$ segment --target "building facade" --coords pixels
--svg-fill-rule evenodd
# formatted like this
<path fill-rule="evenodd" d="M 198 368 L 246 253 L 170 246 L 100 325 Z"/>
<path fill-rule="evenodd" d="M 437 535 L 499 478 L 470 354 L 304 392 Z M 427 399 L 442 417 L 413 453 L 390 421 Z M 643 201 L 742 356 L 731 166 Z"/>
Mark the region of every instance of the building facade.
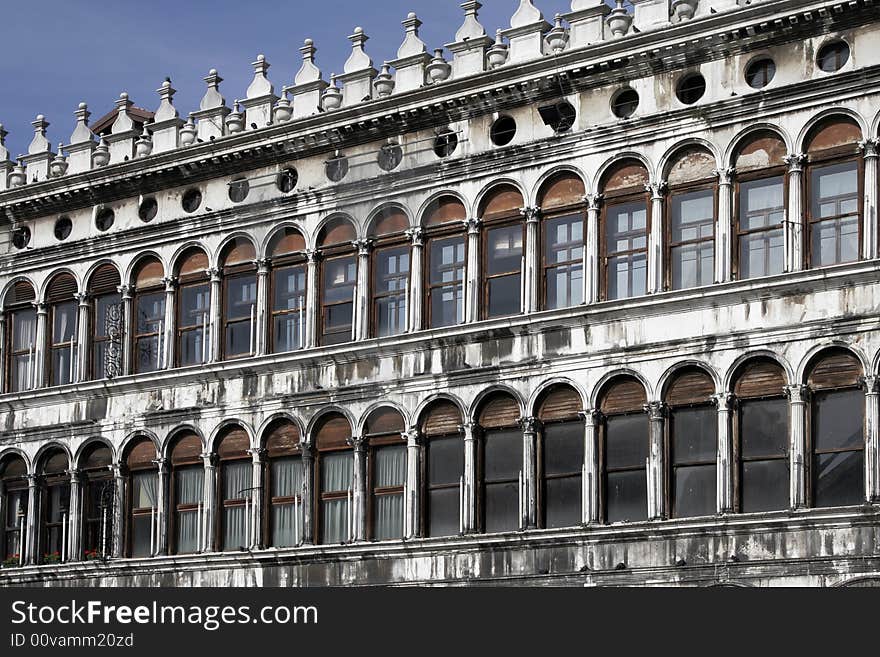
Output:
<path fill-rule="evenodd" d="M 356 585 L 397 584 L 704 585 L 868 585 L 880 581 L 880 387 L 880 236 L 878 230 L 880 103 L 880 10 L 872 0 L 633 0 L 631 8 L 581 0 L 552 24 L 527 0 L 493 40 L 479 21 L 480 2 L 469 0 L 455 40 L 430 55 L 411 13 L 396 57 L 376 70 L 358 27 L 344 72 L 325 82 L 308 39 L 300 71 L 278 96 L 260 55 L 244 99 L 228 107 L 213 69 L 200 108 L 181 119 L 170 80 L 161 85 L 157 110 L 142 110 L 121 94 L 115 116 L 90 130 L 88 107 L 80 105 L 69 142 L 54 153 L 41 115 L 28 154 L 13 163 L 0 138 L 0 204 L 5 242 L 0 260 L 0 506 L 3 585 Z"/>

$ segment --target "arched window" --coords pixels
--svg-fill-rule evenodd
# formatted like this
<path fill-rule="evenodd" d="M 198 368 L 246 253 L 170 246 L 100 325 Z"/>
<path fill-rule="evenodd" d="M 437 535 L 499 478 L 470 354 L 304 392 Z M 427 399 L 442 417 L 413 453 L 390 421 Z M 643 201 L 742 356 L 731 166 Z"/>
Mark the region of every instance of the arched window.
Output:
<path fill-rule="evenodd" d="M 177 272 L 179 279 L 176 301 L 177 317 L 177 342 L 175 350 L 178 367 L 205 363 L 210 359 L 211 305 L 211 287 L 208 274 L 208 258 L 204 251 L 198 248 L 192 248 L 182 255 Z"/>
<path fill-rule="evenodd" d="M 600 441 L 600 461 L 602 465 L 602 486 L 600 492 L 605 521 L 609 523 L 646 520 L 648 516 L 647 505 L 647 477 L 646 464 L 649 454 L 649 422 L 645 407 L 647 400 L 645 390 L 639 381 L 630 377 L 620 377 L 609 384 L 600 397 L 599 406 L 602 418 Z"/>
<path fill-rule="evenodd" d="M 351 425 L 345 417 L 337 413 L 330 413 L 321 418 L 315 430 L 315 441 L 317 452 L 315 479 L 319 495 L 317 501 L 318 535 L 322 544 L 342 543 L 351 541 L 354 535 L 353 474 L 354 459 L 349 440 L 351 436 Z"/>
<path fill-rule="evenodd" d="M 523 308 L 524 235 L 525 231 L 521 210 L 524 204 L 521 192 L 509 185 L 501 185 L 491 191 L 481 203 L 480 218 L 483 222 L 482 239 L 483 260 L 481 269 L 482 307 L 482 320 L 518 314 Z"/>
<path fill-rule="evenodd" d="M 585 191 L 583 181 L 575 174 L 567 172 L 556 176 L 544 184 L 538 201 L 543 214 L 541 297 L 544 309 L 556 309 L 579 305 L 584 302 L 584 277 L 583 264 L 586 218 L 584 199 Z"/>
<path fill-rule="evenodd" d="M 47 342 L 48 354 L 46 360 L 48 371 L 48 381 L 50 386 L 70 384 L 74 378 L 74 346 L 77 329 L 77 302 L 75 298 L 77 291 L 77 282 L 71 274 L 60 274 L 53 278 L 48 287 L 46 297 L 49 312 L 48 317 L 49 329 L 47 333 Z"/>
<path fill-rule="evenodd" d="M 409 220 L 404 212 L 396 208 L 385 208 L 373 219 L 368 238 L 376 241 L 372 257 L 371 306 L 371 334 L 377 337 L 382 337 L 400 334 L 406 332 L 409 294 L 410 268 L 410 246 L 405 233 L 410 226 Z"/>
<path fill-rule="evenodd" d="M 294 423 L 284 419 L 279 419 L 272 423 L 266 431 L 265 445 L 268 459 L 268 476 L 265 482 L 265 497 L 269 513 L 264 514 L 267 524 L 265 530 L 266 544 L 272 547 L 289 547 L 299 545 L 303 539 L 303 488 L 304 476 L 299 429 Z"/>
<path fill-rule="evenodd" d="M 667 171 L 669 190 L 667 202 L 668 229 L 667 242 L 667 265 L 666 284 L 669 289 L 676 290 L 711 285 L 714 280 L 714 239 L 717 202 L 715 171 L 717 162 L 709 152 L 698 148 L 688 148 L 679 153 L 670 164 Z"/>
<path fill-rule="evenodd" d="M 711 401 L 716 388 L 711 377 L 703 370 L 696 368 L 686 368 L 677 374 L 667 388 L 665 401 L 669 409 L 669 418 L 667 424 L 667 444 L 670 466 L 668 471 L 671 517 L 677 518 L 697 516 L 715 515 L 717 507 L 717 438 L 718 416 L 716 407 Z"/>
<path fill-rule="evenodd" d="M 306 305 L 307 275 L 305 257 L 305 242 L 301 233 L 294 228 L 285 228 L 278 232 L 270 242 L 268 253 L 271 260 L 271 309 L 272 319 L 270 331 L 270 353 L 281 353 L 301 349 L 305 346 L 306 326 Z"/>
<path fill-rule="evenodd" d="M 88 291 L 91 298 L 91 339 L 89 364 L 90 370 L 88 376 L 89 380 L 100 380 L 106 378 L 108 351 L 111 339 L 111 330 L 125 331 L 122 321 L 122 300 L 118 289 L 121 282 L 119 272 L 113 264 L 107 264 L 101 266 L 93 272 L 88 285 Z M 121 344 L 119 350 L 121 354 Z"/>
<path fill-rule="evenodd" d="M 404 537 L 404 499 L 407 465 L 407 448 L 401 434 L 405 430 L 404 421 L 399 412 L 389 407 L 383 407 L 372 412 L 366 421 L 365 436 L 369 442 L 369 457 L 368 486 L 371 496 L 369 508 L 369 537 L 374 540 L 400 539 Z"/>
<path fill-rule="evenodd" d="M 480 507 L 483 530 L 488 533 L 520 529 L 519 510 L 523 469 L 523 432 L 519 425 L 520 411 L 518 403 L 510 395 L 499 393 L 490 396 L 483 404 L 478 416 L 478 424 L 481 430 L 480 442 L 479 493 Z"/>
<path fill-rule="evenodd" d="M 823 353 L 812 366 L 807 382 L 811 395 L 810 441 L 811 463 L 811 501 L 813 507 L 829 507 L 860 504 L 865 501 L 864 471 L 865 425 L 865 396 L 859 383 L 863 373 L 860 361 L 851 353 L 842 349 Z"/>
<path fill-rule="evenodd" d="M 106 544 L 102 544 L 102 537 L 106 540 L 112 526 L 112 507 L 115 496 L 114 480 L 111 469 L 112 461 L 112 453 L 110 448 L 102 442 L 94 442 L 81 454 L 79 464 L 81 485 L 82 531 L 82 549 L 84 553 L 101 553 Z"/>
<path fill-rule="evenodd" d="M 583 409 L 582 399 L 575 390 L 567 386 L 555 386 L 544 395 L 538 406 L 538 418 L 541 423 L 541 428 L 538 458 L 542 485 L 538 491 L 543 526 L 549 528 L 577 526 L 582 522 L 582 478 L 584 462 L 584 442 L 585 436 L 584 423 L 580 416 Z"/>
<path fill-rule="evenodd" d="M 203 445 L 199 436 L 194 433 L 184 431 L 176 438 L 171 453 L 171 499 L 169 507 L 171 511 L 170 535 L 174 538 L 170 548 L 170 554 L 184 554 L 200 552 L 204 545 L 204 466 L 201 454 Z"/>
<path fill-rule="evenodd" d="M 425 299 L 428 327 L 433 328 L 457 325 L 464 322 L 464 289 L 466 273 L 466 253 L 467 245 L 464 224 L 467 218 L 467 212 L 463 204 L 455 197 L 443 196 L 432 202 L 426 212 L 422 224 L 425 231 L 427 260 L 426 265 L 427 274 Z"/>
<path fill-rule="evenodd" d="M 245 429 L 239 426 L 230 426 L 222 432 L 217 450 L 219 461 L 219 473 L 216 497 L 219 501 L 220 512 L 218 518 L 215 542 L 224 551 L 239 550 L 250 546 L 250 530 L 254 515 L 251 506 L 253 482 L 253 462 L 249 453 L 250 439 Z"/>
<path fill-rule="evenodd" d="M 7 381 L 6 388 L 8 392 L 18 392 L 34 388 L 36 384 L 36 310 L 33 304 L 35 297 L 34 289 L 29 283 L 22 281 L 16 283 L 7 291 L 4 301 L 6 316 L 6 363 Z"/>
<path fill-rule="evenodd" d="M 158 542 L 159 527 L 158 522 L 158 489 L 157 452 L 153 441 L 146 437 L 141 437 L 133 441 L 128 448 L 125 461 L 128 471 L 127 502 L 127 533 L 126 538 L 127 554 L 132 557 L 145 557 L 154 555 Z"/>
<path fill-rule="evenodd" d="M 5 560 L 21 560 L 23 545 L 23 530 L 26 531 L 26 521 L 28 502 L 28 494 L 27 467 L 25 461 L 17 455 L 7 455 L 0 463 L 0 484 L 2 484 L 3 508 L 3 519 L 2 552 Z"/>
<path fill-rule="evenodd" d="M 767 131 L 762 131 L 754 134 L 737 149 L 734 164 L 736 171 L 736 186 L 735 205 L 737 249 L 734 270 L 740 280 L 778 274 L 784 271 L 784 244 L 783 229 L 787 200 L 786 168 L 784 160 L 787 150 L 784 142 L 777 134 Z"/>
<path fill-rule="evenodd" d="M 166 296 L 163 281 L 164 271 L 160 260 L 148 256 L 140 262 L 134 273 L 135 296 L 134 301 L 134 329 L 132 333 L 135 373 L 142 373 L 155 371 L 164 367 L 165 313 L 165 304 Z"/>
<path fill-rule="evenodd" d="M 256 253 L 253 245 L 249 240 L 242 238 L 235 238 L 226 245 L 221 255 L 221 263 L 223 276 L 222 327 L 222 358 L 229 359 L 256 354 L 257 300 L 257 276 L 255 263 Z"/>
<path fill-rule="evenodd" d="M 646 190 L 649 182 L 648 172 L 640 162 L 632 160 L 623 160 L 608 171 L 603 177 L 601 192 L 604 196 L 600 225 L 600 256 L 602 264 L 600 280 L 600 295 L 603 300 L 623 299 L 647 294 L 647 266 L 648 236 L 650 228 L 649 198 Z"/>
<path fill-rule="evenodd" d="M 769 359 L 757 359 L 744 365 L 738 374 L 734 386 L 737 408 L 735 424 L 737 468 L 738 511 L 747 513 L 786 509 L 789 505 L 789 403 L 784 394 L 786 382 L 785 372 L 779 364 Z"/>
<path fill-rule="evenodd" d="M 320 333 L 322 346 L 349 342 L 354 339 L 354 327 L 357 286 L 357 257 L 353 243 L 357 238 L 354 226 L 348 219 L 340 217 L 329 221 L 322 229 L 319 235 L 318 244 L 323 253 L 321 265 L 321 302 Z"/>
<path fill-rule="evenodd" d="M 38 556 L 39 562 L 48 563 L 59 561 L 64 552 L 63 541 L 69 530 L 70 490 L 69 461 L 65 452 L 60 449 L 52 449 L 44 454 L 39 465 L 41 504 L 39 534 L 38 542 L 40 549 Z"/>
<path fill-rule="evenodd" d="M 863 186 L 862 163 L 858 145 L 862 138 L 861 129 L 850 119 L 837 119 L 824 122 L 813 130 L 807 140 L 808 167 L 806 177 L 808 201 L 806 205 L 809 232 L 808 263 L 812 268 L 857 261 L 860 257 Z"/>
<path fill-rule="evenodd" d="M 458 535 L 461 529 L 461 507 L 463 491 L 464 461 L 464 444 L 462 434 L 462 416 L 460 410 L 452 401 L 438 400 L 427 407 L 421 416 L 420 431 L 425 440 L 424 486 L 422 517 L 423 534 L 431 537 Z"/>

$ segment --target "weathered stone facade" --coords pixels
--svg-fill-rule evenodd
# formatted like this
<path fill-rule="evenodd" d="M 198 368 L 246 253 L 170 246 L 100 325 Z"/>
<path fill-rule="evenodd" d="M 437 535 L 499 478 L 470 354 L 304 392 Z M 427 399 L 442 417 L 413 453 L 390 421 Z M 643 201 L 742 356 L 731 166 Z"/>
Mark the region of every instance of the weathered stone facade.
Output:
<path fill-rule="evenodd" d="M 479 2 L 465 2 L 465 22 L 444 54 L 429 55 L 411 14 L 397 58 L 377 72 L 357 28 L 346 70 L 328 85 L 316 67 L 314 43 L 304 44 L 302 68 L 279 99 L 260 55 L 242 107 L 227 107 L 213 70 L 201 106 L 185 123 L 174 107 L 170 81 L 159 88 L 160 105 L 145 128 L 125 94 L 114 123 L 97 143 L 82 105 L 65 155 L 52 152 L 41 116 L 29 154 L 15 167 L 0 143 L 0 207 L 9 241 L 0 259 L 3 310 L 0 469 L 6 555 L 21 554 L 0 571 L 2 584 L 133 586 L 459 584 L 642 585 L 834 585 L 880 581 L 880 458 L 878 452 L 880 309 L 877 160 L 880 124 L 880 16 L 874 1 L 712 0 L 638 0 L 633 15 L 598 1 L 576 0 L 554 28 L 525 0 L 495 42 L 478 22 Z M 785 425 L 786 504 L 777 509 L 746 513 L 741 380 L 753 362 L 777 367 L 788 413 Z M 623 379 L 642 388 L 647 460 L 641 466 L 646 518 L 615 523 L 610 516 L 609 391 Z M 577 527 L 548 527 L 547 398 L 560 389 L 577 393 L 583 460 L 573 465 L 580 486 Z M 831 448 L 858 454 L 857 503 L 821 504 L 823 395 L 859 386 L 863 442 Z M 463 454 L 457 536 L 428 536 L 430 414 L 441 399 L 458 411 Z M 488 532 L 487 407 L 514 403 L 522 442 L 516 530 Z M 710 514 L 678 513 L 677 467 L 673 429 L 675 409 L 711 404 L 715 418 Z M 303 461 L 301 492 L 296 494 L 295 547 L 272 547 L 272 508 L 267 440 L 281 422 L 296 439 L 285 454 Z M 766 270 L 746 276 L 744 186 L 764 171 L 785 181 L 777 238 L 767 235 Z M 521 227 L 517 270 L 519 312 L 493 315 L 487 234 L 496 225 Z M 374 540 L 379 490 L 373 447 L 378 444 L 406 446 L 398 539 Z M 584 217 L 568 303 L 550 303 L 547 221 L 561 215 Z M 710 234 L 699 237 L 697 285 L 682 284 L 689 237 L 675 237 L 676 194 L 712 190 Z M 155 486 L 149 508 L 149 556 L 133 557 L 132 452 L 147 439 L 155 446 Z M 325 452 L 351 455 L 345 539 L 326 544 L 319 528 L 333 498 L 318 485 Z M 432 246 L 442 238 L 460 239 L 462 258 L 452 325 L 441 326 L 432 303 Z M 826 259 L 819 165 L 852 166 L 858 177 L 857 207 L 838 205 L 834 258 Z M 625 271 L 632 294 L 621 293 L 608 267 L 622 259 L 607 225 L 623 197 L 644 211 L 643 240 Z M 403 244 L 407 266 L 390 331 L 380 320 L 376 252 Z M 278 349 L 276 287 L 281 264 L 299 268 L 290 350 Z M 252 463 L 253 485 L 240 499 L 223 492 L 224 443 L 236 430 L 247 437 L 236 458 Z M 117 271 L 121 336 L 98 331 L 95 279 Z M 251 276 L 253 296 L 241 352 L 228 314 L 230 279 Z M 329 264 L 343 257 L 354 263 L 340 270 L 345 336 L 336 338 Z M 200 465 L 200 500 L 186 508 L 175 472 Z M 711 382 L 700 403 L 672 400 L 685 375 Z M 90 522 L 85 480 L 108 481 L 109 495 Z M 241 502 L 245 549 L 223 549 L 233 511 Z M 162 299 L 160 317 L 141 322 L 138 313 L 145 290 Z M 186 512 L 199 523 L 192 554 L 179 554 Z M 59 306 L 76 294 L 74 329 L 58 329 Z M 185 322 L 183 289 L 199 285 L 195 324 Z M 399 415 L 391 431 L 372 429 L 377 410 L 388 407 Z M 331 447 L 325 450 L 319 436 L 333 422 L 348 423 Z M 819 379 L 833 360 L 859 380 Z M 199 449 L 178 461 L 175 449 L 194 435 Z M 570 127 L 546 116 L 566 108 L 576 110 Z M 110 456 L 99 477 L 88 460 L 101 450 Z M 67 487 L 60 508 L 50 500 L 53 484 Z M 504 116 L 516 122 L 514 135 L 498 135 Z M 34 334 L 18 341 L 16 329 L 31 321 Z M 116 356 L 95 356 L 105 337 Z M 51 547 L 60 541 L 62 563 L 51 563 Z M 397 431 L 398 443 L 370 439 Z M 635 91 L 634 109 L 620 94 Z"/>

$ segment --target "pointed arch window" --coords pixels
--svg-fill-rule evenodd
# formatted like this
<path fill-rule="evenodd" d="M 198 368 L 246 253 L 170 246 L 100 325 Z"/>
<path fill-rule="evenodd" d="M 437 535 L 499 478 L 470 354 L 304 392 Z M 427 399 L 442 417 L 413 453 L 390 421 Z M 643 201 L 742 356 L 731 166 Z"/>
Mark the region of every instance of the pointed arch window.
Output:
<path fill-rule="evenodd" d="M 423 534 L 432 537 L 457 535 L 461 528 L 461 509 L 464 481 L 464 443 L 462 433 L 462 414 L 452 401 L 440 400 L 433 403 L 424 411 L 420 424 L 420 432 L 425 438 L 423 475 L 424 489 L 422 514 Z"/>
<path fill-rule="evenodd" d="M 0 465 L 0 483 L 2 483 L 3 507 L 3 517 L 2 552 L 5 560 L 21 559 L 23 548 L 23 535 L 22 530 L 26 521 L 28 505 L 28 494 L 27 467 L 25 461 L 17 455 L 11 455 L 4 458 Z"/>
<path fill-rule="evenodd" d="M 601 189 L 605 199 L 602 207 L 600 226 L 600 257 L 602 265 L 600 275 L 600 295 L 603 300 L 615 300 L 645 295 L 647 291 L 647 266 L 648 236 L 650 228 L 649 198 L 646 190 L 649 180 L 647 171 L 641 163 L 627 160 L 618 164 L 603 176 Z"/>
<path fill-rule="evenodd" d="M 481 268 L 482 318 L 487 319 L 519 314 L 523 307 L 523 285 L 525 228 L 521 211 L 524 205 L 521 193 L 514 186 L 500 185 L 481 203 L 480 218 L 483 222 L 482 235 L 483 264 Z"/>
<path fill-rule="evenodd" d="M 77 303 L 75 297 L 77 290 L 76 278 L 69 274 L 60 274 L 53 279 L 49 285 L 46 297 L 49 308 L 49 329 L 47 333 L 48 347 L 47 367 L 49 385 L 53 386 L 70 384 L 74 379 L 74 359 L 77 328 Z"/>
<path fill-rule="evenodd" d="M 409 220 L 405 213 L 395 208 L 390 208 L 381 211 L 373 220 L 369 233 L 369 238 L 376 241 L 372 256 L 371 306 L 371 334 L 377 337 L 383 337 L 401 334 L 407 331 L 410 270 L 410 248 L 405 232 L 410 226 Z"/>
<path fill-rule="evenodd" d="M 170 533 L 173 538 L 171 554 L 185 554 L 201 552 L 204 546 L 204 465 L 202 457 L 202 442 L 198 435 L 191 433 L 183 433 L 176 440 L 171 453 L 171 523 Z"/>
<path fill-rule="evenodd" d="M 354 227 L 348 219 L 340 217 L 330 221 L 322 228 L 318 242 L 323 254 L 321 265 L 321 304 L 320 333 L 322 345 L 333 345 L 352 341 L 354 337 L 355 308 L 357 304 L 357 256 L 353 243 L 358 238 Z"/>
<path fill-rule="evenodd" d="M 582 180 L 574 174 L 564 173 L 553 178 L 545 184 L 539 197 L 539 203 L 542 213 L 542 279 L 540 295 L 544 309 L 556 309 L 579 305 L 584 302 L 584 273 L 583 269 L 586 228 L 586 210 L 584 202 L 585 188 Z"/>
<path fill-rule="evenodd" d="M 516 400 L 506 394 L 497 394 L 486 400 L 478 417 L 480 432 L 480 462 L 478 483 L 480 506 L 478 517 L 481 517 L 483 530 L 488 533 L 516 530 L 520 528 L 519 510 L 523 469 L 523 432 L 519 426 L 520 410 Z"/>
<path fill-rule="evenodd" d="M 233 426 L 226 430 L 220 440 L 217 450 L 219 461 L 219 475 L 217 482 L 216 498 L 220 505 L 215 541 L 224 552 L 250 548 L 251 524 L 255 516 L 251 505 L 253 482 L 253 462 L 249 452 L 250 440 L 246 430 L 239 426 Z"/>
<path fill-rule="evenodd" d="M 126 553 L 132 557 L 145 557 L 152 556 L 159 542 L 158 490 L 159 480 L 156 460 L 158 455 L 154 444 L 149 438 L 143 437 L 135 440 L 127 450 L 126 465 L 128 470 L 126 536 Z"/>
<path fill-rule="evenodd" d="M 127 328 L 122 323 L 122 299 L 118 289 L 121 283 L 119 272 L 113 264 L 101 265 L 92 275 L 87 289 L 91 298 L 91 339 L 89 364 L 90 370 L 88 376 L 90 380 L 106 379 L 108 352 L 112 340 L 122 338 Z M 111 336 L 111 332 L 116 332 L 116 336 Z"/>
<path fill-rule="evenodd" d="M 385 407 L 376 410 L 368 417 L 365 428 L 367 439 L 369 443 L 368 482 L 371 499 L 368 509 L 369 517 L 369 537 L 373 540 L 383 540 L 404 538 L 404 500 L 407 466 L 407 447 L 401 434 L 405 430 L 403 417 L 393 408 Z"/>
<path fill-rule="evenodd" d="M 275 235 L 270 244 L 268 251 L 271 262 L 271 275 L 270 292 L 271 304 L 270 351 L 275 354 L 301 349 L 305 346 L 306 324 L 307 269 L 305 257 L 306 242 L 300 232 L 293 228 L 285 228 Z"/>
<path fill-rule="evenodd" d="M 315 434 L 317 453 L 315 478 L 319 495 L 317 501 L 318 534 L 322 544 L 344 543 L 352 540 L 354 533 L 353 469 L 354 465 L 353 453 L 349 441 L 351 437 L 351 427 L 347 419 L 341 415 L 331 413 L 322 418 Z"/>
<path fill-rule="evenodd" d="M 70 507 L 70 485 L 69 462 L 66 454 L 61 449 L 50 451 L 44 455 L 39 468 L 41 502 L 40 507 L 39 547 L 38 559 L 41 564 L 60 560 L 62 555 L 66 550 L 62 543 L 70 527 L 69 519 Z"/>
<path fill-rule="evenodd" d="M 6 386 L 8 392 L 17 392 L 33 389 L 36 385 L 36 310 L 33 304 L 35 297 L 34 289 L 29 283 L 22 281 L 16 283 L 8 290 L 4 302 L 6 310 L 6 364 L 7 381 Z"/>
<path fill-rule="evenodd" d="M 84 553 L 96 552 L 102 553 L 102 538 L 106 540 L 108 529 L 113 530 L 112 517 L 109 515 L 115 495 L 114 481 L 111 469 L 112 461 L 112 450 L 104 443 L 94 443 L 80 456 L 79 467 L 81 472 L 82 526 L 82 549 Z"/>
<path fill-rule="evenodd" d="M 226 245 L 221 256 L 223 278 L 222 319 L 222 355 L 225 360 L 253 355 L 256 351 L 256 328 L 258 324 L 257 309 L 257 275 L 255 263 L 256 253 L 253 245 L 248 239 L 236 238 Z"/>
<path fill-rule="evenodd" d="M 166 331 L 165 322 L 165 306 L 166 296 L 163 281 L 164 271 L 161 262 L 157 259 L 149 257 L 141 261 L 135 271 L 134 278 L 135 289 L 134 308 L 135 317 L 132 335 L 134 355 L 134 368 L 136 373 L 152 372 L 164 368 L 164 344 Z"/>
<path fill-rule="evenodd" d="M 458 325 L 464 322 L 464 291 L 466 272 L 466 257 L 467 241 L 464 225 L 468 214 L 463 204 L 456 197 L 444 196 L 432 202 L 426 212 L 423 221 L 426 239 L 426 285 L 425 302 L 429 328 L 435 328 Z"/>
<path fill-rule="evenodd" d="M 179 284 L 176 294 L 177 324 L 177 342 L 175 351 L 178 366 L 186 366 L 206 363 L 210 358 L 210 337 L 212 322 L 210 314 L 211 302 L 211 287 L 208 275 L 208 258 L 203 250 L 195 248 L 183 254 L 178 270 Z"/>
<path fill-rule="evenodd" d="M 281 419 L 272 423 L 267 431 L 265 442 L 268 460 L 268 475 L 264 491 L 267 507 L 265 532 L 266 544 L 272 547 L 289 547 L 299 545 L 303 539 L 304 516 L 303 501 L 304 476 L 299 427 L 287 420 Z"/>
<path fill-rule="evenodd" d="M 580 416 L 583 406 L 580 395 L 570 387 L 559 386 L 550 390 L 543 398 L 538 407 L 538 418 L 540 422 L 540 440 L 538 452 L 539 472 L 541 484 L 538 491 L 539 507 L 543 527 L 550 528 L 579 526 L 582 519 L 582 478 L 584 462 L 584 423 Z"/>

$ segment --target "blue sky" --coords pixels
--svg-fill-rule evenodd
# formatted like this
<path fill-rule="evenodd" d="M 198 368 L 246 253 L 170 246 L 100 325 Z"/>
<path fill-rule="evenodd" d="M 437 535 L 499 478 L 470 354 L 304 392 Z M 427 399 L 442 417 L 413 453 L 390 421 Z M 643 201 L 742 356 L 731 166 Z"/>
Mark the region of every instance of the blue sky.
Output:
<path fill-rule="evenodd" d="M 30 122 L 43 113 L 51 124 L 47 135 L 52 143 L 67 142 L 75 124 L 73 114 L 79 102 L 87 101 L 94 120 L 112 109 L 119 93 L 126 90 L 136 104 L 154 111 L 158 104 L 157 88 L 168 75 L 178 91 L 174 103 L 182 116 L 196 109 L 204 89 L 203 77 L 214 67 L 224 79 L 221 89 L 229 104 L 243 96 L 252 75 L 251 63 L 259 53 L 264 53 L 271 65 L 269 77 L 278 92 L 293 79 L 301 61 L 298 49 L 306 38 L 313 38 L 319 50 L 317 60 L 326 77 L 341 70 L 351 48 L 347 38 L 356 26 L 362 26 L 370 38 L 366 49 L 377 65 L 394 57 L 403 37 L 402 20 L 413 10 L 424 23 L 420 34 L 430 50 L 450 42 L 463 19 L 459 0 L 294 0 L 204 1 L 154 0 L 144 3 L 127 0 L 41 0 L 38 11 L 28 2 L 3 2 L 1 30 L 3 50 L 0 56 L 0 121 L 10 133 L 6 143 L 12 157 L 25 153 L 33 133 Z M 484 0 L 479 19 L 492 36 L 497 28 L 507 27 L 520 0 Z M 547 20 L 570 9 L 570 0 L 535 0 Z"/>

